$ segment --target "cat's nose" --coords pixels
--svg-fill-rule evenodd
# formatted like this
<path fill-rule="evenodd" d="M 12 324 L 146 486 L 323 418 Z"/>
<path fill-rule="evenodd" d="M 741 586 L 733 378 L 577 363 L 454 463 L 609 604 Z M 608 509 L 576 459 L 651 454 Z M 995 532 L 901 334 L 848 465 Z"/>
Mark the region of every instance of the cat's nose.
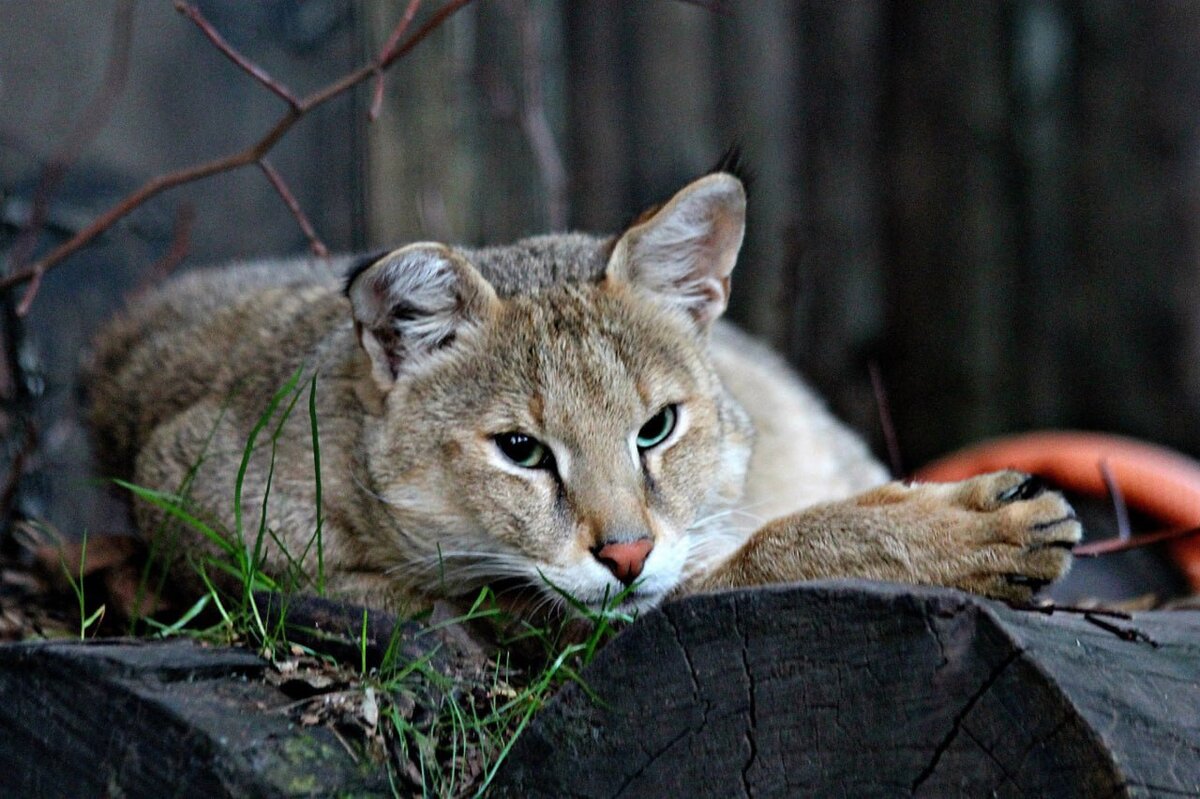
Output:
<path fill-rule="evenodd" d="M 630 585 L 642 572 L 645 562 L 653 547 L 652 539 L 645 537 L 630 542 L 610 541 L 592 549 L 593 556 L 619 580 L 626 585 Z"/>

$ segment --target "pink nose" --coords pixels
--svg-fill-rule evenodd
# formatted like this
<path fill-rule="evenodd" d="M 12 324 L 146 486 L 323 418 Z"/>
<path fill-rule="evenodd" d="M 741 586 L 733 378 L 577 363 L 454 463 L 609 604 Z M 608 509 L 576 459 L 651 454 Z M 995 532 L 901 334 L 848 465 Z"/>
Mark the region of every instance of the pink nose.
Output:
<path fill-rule="evenodd" d="M 598 561 L 611 571 L 616 578 L 626 585 L 631 584 L 642 572 L 645 562 L 653 547 L 652 541 L 648 538 L 643 538 L 630 542 L 609 542 L 592 551 Z"/>

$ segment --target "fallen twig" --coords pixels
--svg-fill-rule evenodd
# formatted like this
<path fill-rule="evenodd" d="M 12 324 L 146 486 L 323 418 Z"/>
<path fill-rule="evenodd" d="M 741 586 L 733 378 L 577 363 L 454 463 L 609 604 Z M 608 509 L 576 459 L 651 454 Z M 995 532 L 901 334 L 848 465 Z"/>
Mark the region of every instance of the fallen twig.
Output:
<path fill-rule="evenodd" d="M 1123 627 L 1106 620 L 1110 618 L 1133 622 L 1133 616 L 1128 612 L 1107 609 L 1066 606 L 1049 603 L 1043 605 L 1008 602 L 1009 606 L 1016 610 L 1040 613 L 1048 616 L 1057 613 L 1079 614 L 1086 622 L 1113 634 L 1126 641 L 1147 643 L 1156 648 L 1160 645 L 1148 635 L 1133 627 Z"/>
<path fill-rule="evenodd" d="M 1102 619 L 1093 614 L 1084 614 L 1084 620 L 1093 625 L 1113 634 L 1126 641 L 1135 642 L 1144 642 L 1156 648 L 1160 645 L 1147 634 L 1135 628 L 1116 625 Z"/>
<path fill-rule="evenodd" d="M 1132 620 L 1132 616 L 1128 612 L 1108 609 L 1060 605 L 1050 602 L 1043 604 L 1011 602 L 1006 603 L 1015 610 L 1038 613 L 1049 616 L 1058 613 L 1105 616 L 1125 620 Z"/>

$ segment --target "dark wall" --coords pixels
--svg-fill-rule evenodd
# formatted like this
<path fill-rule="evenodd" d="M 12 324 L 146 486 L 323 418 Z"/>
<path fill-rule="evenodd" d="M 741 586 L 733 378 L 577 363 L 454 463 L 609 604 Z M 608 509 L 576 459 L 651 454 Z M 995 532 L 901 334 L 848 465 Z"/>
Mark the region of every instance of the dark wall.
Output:
<path fill-rule="evenodd" d="M 1037 427 L 1082 427 L 1142 435 L 1200 454 L 1198 355 L 1200 264 L 1197 255 L 1200 140 L 1200 5 L 1158 2 L 1030 2 L 1001 3 L 897 2 L 773 2 L 736 6 L 725 17 L 665 4 L 571 3 L 568 17 L 569 125 L 573 218 L 586 225 L 601 224 L 619 207 L 659 196 L 732 138 L 741 139 L 759 175 L 752 198 L 747 249 L 735 280 L 734 318 L 780 346 L 859 428 L 879 439 L 867 364 L 878 361 L 890 396 L 901 445 L 909 466 L 980 437 Z"/>
<path fill-rule="evenodd" d="M 908 466 L 979 437 L 1035 427 L 1086 427 L 1146 436 L 1200 455 L 1200 334 L 1197 199 L 1200 188 L 1200 4 L 1166 2 L 1027 0 L 999 3 L 772 0 L 723 4 L 723 14 L 673 0 L 490 1 L 469 6 L 388 73 L 381 119 L 367 123 L 368 90 L 333 103 L 297 126 L 272 157 L 330 248 L 349 249 L 421 237 L 480 243 L 563 227 L 610 230 L 710 166 L 731 141 L 740 141 L 755 172 L 745 253 L 736 273 L 732 317 L 781 348 L 862 432 L 880 439 L 867 364 L 879 363 Z M 196 220 L 187 268 L 207 261 L 301 251 L 305 238 L 260 173 L 247 170 L 170 192 L 122 223 L 102 243 L 53 272 L 22 329 L 24 362 L 43 377 L 35 403 L 43 435 L 36 480 L 23 495 L 66 529 L 96 526 L 95 514 L 76 492 L 87 474 L 73 376 L 91 330 L 166 250 L 180 204 L 192 203 Z M 138 3 L 129 81 L 105 128 L 76 165 L 55 203 L 47 246 L 153 174 L 238 148 L 260 135 L 283 110 L 282 104 L 230 64 L 166 3 Z M 95 89 L 108 49 L 113 2 L 55 0 L 45 4 L 0 3 L 0 248 L 11 249 L 42 165 Z M 313 90 L 377 52 L 404 5 L 386 0 L 271 0 L 253 4 L 208 0 L 198 4 L 234 45 L 298 91 Z M 19 440 L 11 417 L 5 438 Z"/>

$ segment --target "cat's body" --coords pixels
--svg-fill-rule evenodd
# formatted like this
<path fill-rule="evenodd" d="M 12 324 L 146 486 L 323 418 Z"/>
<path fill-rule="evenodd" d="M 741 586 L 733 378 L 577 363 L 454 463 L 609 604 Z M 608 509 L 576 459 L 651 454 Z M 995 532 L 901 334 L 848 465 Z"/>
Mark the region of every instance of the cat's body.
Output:
<path fill-rule="evenodd" d="M 736 178 L 718 173 L 701 179 L 617 239 L 557 234 L 481 251 L 419 243 L 358 264 L 344 295 L 338 278 L 353 262 L 274 261 L 185 277 L 141 304 L 100 336 L 92 382 L 99 447 L 115 471 L 151 488 L 172 492 L 187 484 L 194 507 L 227 531 L 235 529 L 235 481 L 247 437 L 274 392 L 301 368 L 305 387 L 314 373 L 323 494 L 322 565 L 329 590 L 375 604 L 468 597 L 486 582 L 536 603 L 559 603 L 562 590 L 594 606 L 633 583 L 629 604 L 644 608 L 677 591 L 838 575 L 954 585 L 994 595 L 1021 596 L 1064 571 L 1080 527 L 1059 495 L 1035 490 L 1022 474 L 1004 473 L 946 486 L 883 485 L 887 474 L 780 360 L 721 321 L 743 225 L 744 195 Z M 318 569 L 316 548 L 308 545 L 319 520 L 307 392 L 278 436 L 271 473 L 270 425 L 261 433 L 243 485 L 243 529 L 253 539 L 270 479 L 267 525 L 311 576 Z M 290 559 L 267 537 L 267 571 L 287 572 Z M 159 511 L 141 504 L 138 525 L 149 534 L 163 526 Z M 186 549 L 216 551 L 200 535 L 187 535 Z"/>

